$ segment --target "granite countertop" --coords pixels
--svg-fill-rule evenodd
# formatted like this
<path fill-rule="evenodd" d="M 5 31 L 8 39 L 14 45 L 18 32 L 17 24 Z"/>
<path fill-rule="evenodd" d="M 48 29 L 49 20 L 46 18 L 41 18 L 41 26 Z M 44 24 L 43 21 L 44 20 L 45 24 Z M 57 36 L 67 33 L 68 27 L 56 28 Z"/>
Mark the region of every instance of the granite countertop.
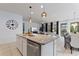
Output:
<path fill-rule="evenodd" d="M 56 36 L 46 35 L 38 34 L 34 34 L 31 36 L 29 36 L 25 34 L 20 34 L 22 35 L 17 35 L 19 36 L 27 39 L 33 41 L 42 45 L 46 44 L 57 39 L 57 37 Z"/>

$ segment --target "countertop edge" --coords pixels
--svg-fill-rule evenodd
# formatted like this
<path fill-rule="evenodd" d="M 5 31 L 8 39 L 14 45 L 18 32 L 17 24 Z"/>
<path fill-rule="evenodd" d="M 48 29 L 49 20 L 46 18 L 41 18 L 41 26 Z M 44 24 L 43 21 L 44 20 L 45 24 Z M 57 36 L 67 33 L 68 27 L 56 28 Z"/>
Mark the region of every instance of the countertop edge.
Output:
<path fill-rule="evenodd" d="M 52 40 L 52 38 L 50 41 L 44 42 L 44 43 L 31 40 L 30 39 L 18 34 L 15 36 L 19 36 L 31 41 L 41 45 L 49 44 L 48 43 L 53 41 L 57 39 L 55 39 Z"/>

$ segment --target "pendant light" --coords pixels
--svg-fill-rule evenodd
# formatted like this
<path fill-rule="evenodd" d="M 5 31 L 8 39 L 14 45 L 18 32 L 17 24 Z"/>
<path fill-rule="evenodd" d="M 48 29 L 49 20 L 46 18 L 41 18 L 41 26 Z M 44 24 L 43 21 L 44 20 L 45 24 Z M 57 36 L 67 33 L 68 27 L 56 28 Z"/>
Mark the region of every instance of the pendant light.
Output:
<path fill-rule="evenodd" d="M 32 6 L 29 6 L 30 11 L 29 22 L 30 24 L 31 22 L 31 10 Z"/>
<path fill-rule="evenodd" d="M 41 5 L 41 8 L 43 8 L 43 12 L 41 13 L 41 17 L 45 18 L 46 16 L 47 18 L 47 14 L 45 10 L 45 6 L 43 5 Z"/>
<path fill-rule="evenodd" d="M 28 35 L 32 35 L 32 29 L 31 22 L 32 24 L 31 18 L 32 20 L 31 14 L 31 10 L 32 6 L 29 6 L 30 11 L 29 20 L 29 24 Z"/>

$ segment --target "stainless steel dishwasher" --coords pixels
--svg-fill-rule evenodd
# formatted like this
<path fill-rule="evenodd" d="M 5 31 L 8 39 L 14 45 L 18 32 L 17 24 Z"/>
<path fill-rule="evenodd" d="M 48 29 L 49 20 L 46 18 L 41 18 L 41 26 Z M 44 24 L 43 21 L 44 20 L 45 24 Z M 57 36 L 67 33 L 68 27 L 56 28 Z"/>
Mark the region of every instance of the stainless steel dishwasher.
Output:
<path fill-rule="evenodd" d="M 32 41 L 28 40 L 27 41 L 27 56 L 40 56 L 41 54 L 41 45 Z"/>

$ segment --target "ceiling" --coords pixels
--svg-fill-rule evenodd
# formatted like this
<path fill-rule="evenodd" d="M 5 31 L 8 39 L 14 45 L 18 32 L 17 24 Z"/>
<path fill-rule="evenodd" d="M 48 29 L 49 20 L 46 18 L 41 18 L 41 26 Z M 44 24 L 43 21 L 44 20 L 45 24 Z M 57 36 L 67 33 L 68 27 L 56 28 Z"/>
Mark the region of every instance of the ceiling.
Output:
<path fill-rule="evenodd" d="M 73 19 L 74 17 L 73 12 L 75 12 L 75 18 L 79 18 L 79 4 L 77 3 L 47 3 L 43 4 L 45 6 L 47 14 L 47 17 L 46 18 L 42 18 L 41 15 L 41 14 L 43 11 L 44 10 L 40 7 L 42 4 L 41 2 L 41 4 L 37 3 L 33 4 L 35 3 L 30 4 L 26 3 L 27 4 L 23 3 L 0 3 L 0 9 L 1 11 L 5 11 L 15 13 L 23 16 L 24 20 L 28 20 L 30 10 L 29 12 L 29 7 L 31 4 L 32 8 L 32 13 L 33 11 L 32 17 L 32 21 L 35 22 L 50 22 L 56 20 L 62 20 Z"/>

